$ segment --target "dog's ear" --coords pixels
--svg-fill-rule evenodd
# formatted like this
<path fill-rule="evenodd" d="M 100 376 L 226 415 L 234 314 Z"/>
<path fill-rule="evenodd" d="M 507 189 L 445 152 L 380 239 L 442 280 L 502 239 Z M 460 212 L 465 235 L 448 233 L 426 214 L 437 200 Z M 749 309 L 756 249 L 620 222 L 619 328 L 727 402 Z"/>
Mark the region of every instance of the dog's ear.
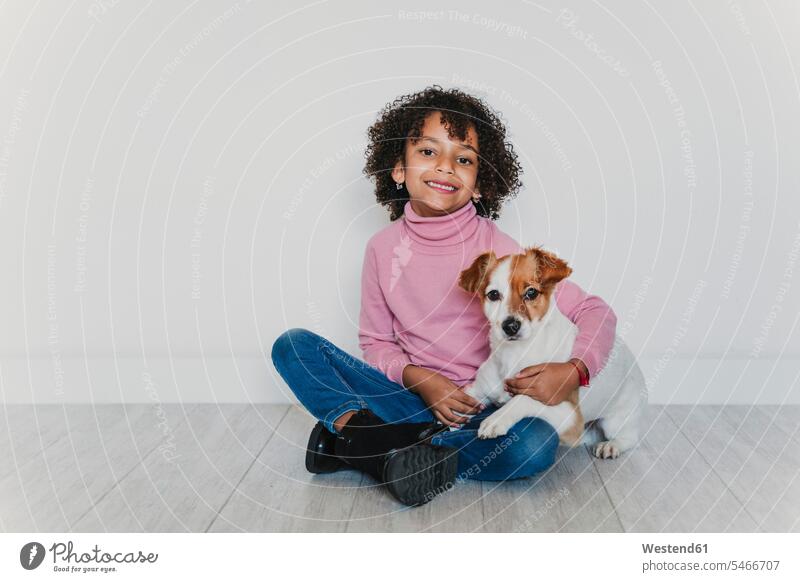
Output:
<path fill-rule="evenodd" d="M 497 259 L 493 251 L 489 251 L 480 255 L 475 259 L 470 267 L 462 271 L 459 278 L 459 283 L 460 287 L 469 293 L 473 294 L 477 292 L 485 282 L 487 274 L 494 265 Z"/>
<path fill-rule="evenodd" d="M 535 259 L 537 267 L 537 279 L 544 290 L 549 290 L 560 281 L 570 276 L 572 270 L 566 262 L 551 252 L 545 250 L 540 247 L 532 247 L 525 253 Z"/>

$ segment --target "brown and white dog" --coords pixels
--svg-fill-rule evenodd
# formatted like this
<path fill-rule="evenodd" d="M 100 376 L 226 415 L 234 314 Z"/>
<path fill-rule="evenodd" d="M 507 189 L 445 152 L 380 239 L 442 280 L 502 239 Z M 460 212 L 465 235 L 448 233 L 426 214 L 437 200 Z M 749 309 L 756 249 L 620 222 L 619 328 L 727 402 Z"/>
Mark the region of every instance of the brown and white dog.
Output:
<path fill-rule="evenodd" d="M 480 424 L 478 438 L 491 438 L 503 435 L 517 422 L 527 417 L 541 417 L 555 428 L 563 445 L 574 446 L 581 444 L 593 445 L 594 456 L 614 459 L 639 441 L 639 420 L 646 401 L 645 381 L 633 355 L 617 335 L 611 354 L 602 370 L 590 380 L 590 386 L 576 389 L 561 404 L 549 406 L 526 395 L 511 396 L 504 389 L 504 379 L 512 377 L 524 367 L 547 362 L 565 362 L 569 360 L 578 328 L 557 308 L 554 293 L 557 284 L 571 274 L 572 269 L 558 256 L 533 246 L 521 254 L 497 258 L 493 252 L 482 253 L 460 276 L 459 284 L 463 289 L 478 296 L 490 325 L 489 337 L 491 352 L 489 359 L 481 365 L 474 382 L 465 388 L 466 393 L 486 404 L 502 406 Z M 584 421 L 595 421 L 589 431 L 584 430 Z"/>

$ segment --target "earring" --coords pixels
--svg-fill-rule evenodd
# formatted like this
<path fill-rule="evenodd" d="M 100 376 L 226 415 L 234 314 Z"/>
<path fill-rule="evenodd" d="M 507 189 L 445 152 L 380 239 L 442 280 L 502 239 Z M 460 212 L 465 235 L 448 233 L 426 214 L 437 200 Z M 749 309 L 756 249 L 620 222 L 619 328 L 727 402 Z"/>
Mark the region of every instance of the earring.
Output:
<path fill-rule="evenodd" d="M 478 193 L 474 193 L 472 196 L 472 201 L 475 203 L 477 203 L 481 197 L 482 196 Z"/>
<path fill-rule="evenodd" d="M 396 190 L 401 190 L 403 187 L 403 183 L 401 182 L 397 183 L 396 184 Z"/>

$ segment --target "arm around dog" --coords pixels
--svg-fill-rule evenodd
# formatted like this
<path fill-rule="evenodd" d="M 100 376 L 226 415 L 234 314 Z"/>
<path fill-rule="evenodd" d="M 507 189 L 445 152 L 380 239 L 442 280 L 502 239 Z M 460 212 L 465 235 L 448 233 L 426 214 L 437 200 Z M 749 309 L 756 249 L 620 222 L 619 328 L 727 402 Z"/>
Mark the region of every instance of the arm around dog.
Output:
<path fill-rule="evenodd" d="M 589 294 L 576 284 L 568 280 L 562 280 L 556 290 L 556 304 L 560 311 L 578 327 L 578 333 L 572 351 L 571 358 L 577 358 L 585 364 L 591 379 L 604 367 L 612 348 L 616 331 L 617 318 L 610 306 L 598 296 Z"/>

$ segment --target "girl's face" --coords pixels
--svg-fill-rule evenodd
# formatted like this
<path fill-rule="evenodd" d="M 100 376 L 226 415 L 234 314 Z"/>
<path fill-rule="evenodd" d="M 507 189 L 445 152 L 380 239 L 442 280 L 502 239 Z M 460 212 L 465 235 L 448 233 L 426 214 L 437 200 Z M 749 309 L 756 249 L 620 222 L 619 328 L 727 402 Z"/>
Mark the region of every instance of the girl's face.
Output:
<path fill-rule="evenodd" d="M 406 139 L 404 160 L 399 161 L 393 170 L 392 176 L 396 183 L 404 182 L 410 197 L 412 208 L 420 216 L 432 217 L 451 213 L 469 203 L 475 191 L 479 163 L 477 135 L 473 127 L 469 127 L 464 141 L 450 138 L 446 128 L 441 122 L 441 114 L 435 111 L 426 118 L 419 137 Z"/>

